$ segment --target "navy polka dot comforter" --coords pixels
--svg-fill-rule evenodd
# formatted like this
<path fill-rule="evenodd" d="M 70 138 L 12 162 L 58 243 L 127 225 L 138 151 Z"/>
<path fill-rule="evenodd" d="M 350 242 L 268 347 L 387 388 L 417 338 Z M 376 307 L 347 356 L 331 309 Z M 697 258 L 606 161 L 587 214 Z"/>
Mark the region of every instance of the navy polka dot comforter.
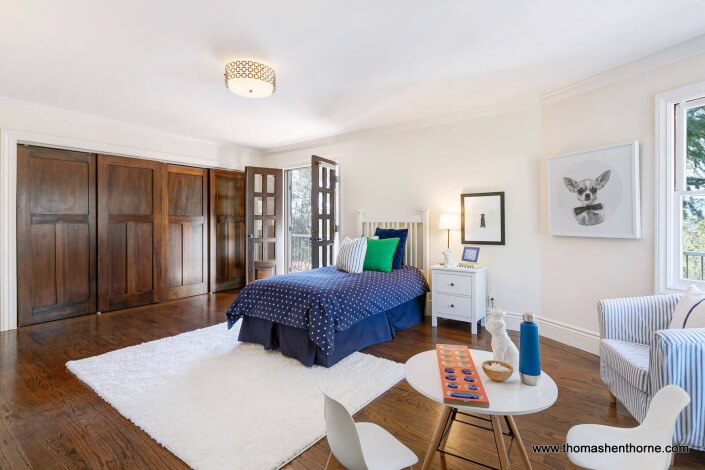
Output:
<path fill-rule="evenodd" d="M 428 292 L 429 288 L 423 273 L 415 267 L 404 266 L 389 273 L 368 270 L 358 274 L 337 271 L 333 265 L 304 272 L 275 276 L 255 281 L 244 287 L 227 311 L 229 329 L 241 316 L 251 316 L 294 327 L 308 330 L 310 339 L 328 355 L 333 351 L 335 331 L 343 331 L 370 316 L 389 310 Z"/>

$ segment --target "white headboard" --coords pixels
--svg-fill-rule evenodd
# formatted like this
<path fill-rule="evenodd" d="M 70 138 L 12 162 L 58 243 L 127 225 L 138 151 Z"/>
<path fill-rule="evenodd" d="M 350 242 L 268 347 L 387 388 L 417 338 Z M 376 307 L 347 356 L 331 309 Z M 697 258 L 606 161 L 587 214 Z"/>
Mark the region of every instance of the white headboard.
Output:
<path fill-rule="evenodd" d="M 357 233 L 368 236 L 373 236 L 376 228 L 403 229 L 408 229 L 408 236 L 403 258 L 403 264 L 414 266 L 420 269 L 428 278 L 429 240 L 429 211 L 426 210 L 416 215 L 397 217 L 380 217 L 367 215 L 362 211 L 358 211 L 357 221 L 358 229 Z"/>

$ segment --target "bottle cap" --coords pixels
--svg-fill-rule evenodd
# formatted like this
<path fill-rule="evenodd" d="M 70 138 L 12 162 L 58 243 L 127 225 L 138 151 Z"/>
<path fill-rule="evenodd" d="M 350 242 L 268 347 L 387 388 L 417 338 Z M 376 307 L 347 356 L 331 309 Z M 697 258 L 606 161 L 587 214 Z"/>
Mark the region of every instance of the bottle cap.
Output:
<path fill-rule="evenodd" d="M 523 315 L 523 320 L 526 322 L 534 322 L 534 315 L 533 313 L 525 312 Z"/>

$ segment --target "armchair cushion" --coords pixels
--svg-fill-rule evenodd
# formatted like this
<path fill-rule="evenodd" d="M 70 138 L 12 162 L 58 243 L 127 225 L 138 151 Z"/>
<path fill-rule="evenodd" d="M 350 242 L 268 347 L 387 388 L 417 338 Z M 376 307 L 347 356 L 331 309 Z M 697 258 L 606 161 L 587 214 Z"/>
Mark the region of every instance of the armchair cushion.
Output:
<path fill-rule="evenodd" d="M 649 360 L 650 346 L 642 344 L 616 340 L 605 339 L 600 341 L 600 356 L 602 360 L 632 386 L 645 393 L 649 393 L 650 380 L 649 379 Z"/>

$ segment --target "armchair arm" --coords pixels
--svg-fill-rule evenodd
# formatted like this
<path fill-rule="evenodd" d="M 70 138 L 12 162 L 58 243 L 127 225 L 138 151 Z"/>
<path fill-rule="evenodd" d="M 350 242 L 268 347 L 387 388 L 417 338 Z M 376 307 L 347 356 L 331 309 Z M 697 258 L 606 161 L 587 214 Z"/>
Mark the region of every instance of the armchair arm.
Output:
<path fill-rule="evenodd" d="M 650 390 L 652 396 L 663 387 L 670 384 L 678 385 L 686 391 L 691 398 L 691 403 L 683 411 L 676 425 L 674 437 L 674 442 L 695 448 L 705 450 L 705 433 L 703 429 L 705 421 L 705 328 L 694 328 L 690 329 L 669 329 L 656 331 L 653 336 L 650 352 L 650 367 L 649 372 L 651 384 Z"/>
<path fill-rule="evenodd" d="M 602 300 L 598 302 L 598 313 L 600 328 L 600 335 L 602 339 L 612 339 L 650 345 L 654 331 L 667 328 L 681 294 L 669 294 L 667 295 L 660 295 Z"/>

